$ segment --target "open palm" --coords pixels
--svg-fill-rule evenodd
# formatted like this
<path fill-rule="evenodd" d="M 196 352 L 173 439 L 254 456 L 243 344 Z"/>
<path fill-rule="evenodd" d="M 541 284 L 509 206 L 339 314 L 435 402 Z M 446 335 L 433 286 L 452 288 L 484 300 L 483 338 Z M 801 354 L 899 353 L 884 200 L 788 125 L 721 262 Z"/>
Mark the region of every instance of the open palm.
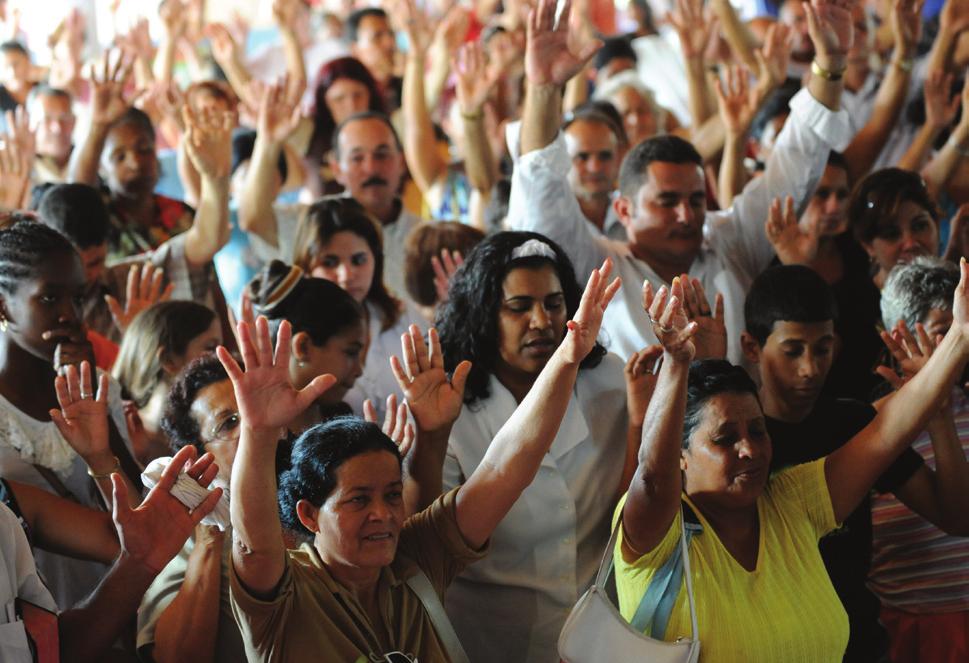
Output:
<path fill-rule="evenodd" d="M 528 81 L 533 85 L 549 85 L 562 86 L 579 72 L 601 45 L 598 40 L 589 41 L 570 36 L 568 27 L 571 8 L 571 0 L 565 0 L 558 22 L 555 22 L 556 0 L 540 0 L 536 8 L 530 11 L 527 26 L 527 43 L 525 57 L 525 68 Z"/>
<path fill-rule="evenodd" d="M 767 237 L 774 248 L 779 260 L 785 265 L 796 264 L 810 264 L 817 256 L 819 241 L 819 230 L 816 222 L 808 228 L 801 228 L 795 213 L 793 200 L 789 195 L 785 200 L 784 207 L 782 212 L 780 199 L 774 199 L 769 209 L 769 216 L 765 228 Z"/>
<path fill-rule="evenodd" d="M 439 337 L 434 327 L 429 330 L 430 347 L 426 344 L 418 326 L 412 324 L 407 333 L 401 339 L 403 363 L 394 355 L 390 360 L 392 370 L 420 429 L 426 432 L 436 431 L 453 424 L 459 415 L 463 404 L 464 388 L 471 365 L 468 361 L 461 362 L 456 368 L 450 381 L 445 371 Z"/>
<path fill-rule="evenodd" d="M 79 368 L 72 364 L 66 367 L 63 374 L 55 377 L 55 389 L 60 410 L 55 409 L 50 411 L 51 418 L 60 433 L 70 445 L 84 459 L 101 454 L 109 454 L 109 433 L 107 399 L 108 393 L 108 379 L 106 374 L 100 375 L 96 399 L 93 392 L 91 365 L 86 361 L 82 361 Z"/>
<path fill-rule="evenodd" d="M 256 321 L 254 334 L 251 326 L 244 322 L 238 323 L 238 336 L 245 369 L 241 368 L 228 351 L 220 345 L 216 353 L 232 381 L 240 415 L 244 425 L 255 430 L 279 429 L 285 426 L 305 410 L 336 382 L 336 378 L 328 374 L 317 377 L 301 390 L 297 390 L 290 382 L 289 371 L 291 327 L 288 321 L 283 320 L 278 328 L 275 353 L 270 338 L 268 321 L 261 315 Z"/>
<path fill-rule="evenodd" d="M 577 363 L 582 361 L 594 347 L 600 329 L 604 311 L 621 285 L 621 281 L 618 277 L 609 282 L 612 265 L 611 259 L 607 259 L 601 267 L 592 271 L 575 315 L 567 324 L 567 333 L 558 351 L 564 352 L 567 361 Z"/>

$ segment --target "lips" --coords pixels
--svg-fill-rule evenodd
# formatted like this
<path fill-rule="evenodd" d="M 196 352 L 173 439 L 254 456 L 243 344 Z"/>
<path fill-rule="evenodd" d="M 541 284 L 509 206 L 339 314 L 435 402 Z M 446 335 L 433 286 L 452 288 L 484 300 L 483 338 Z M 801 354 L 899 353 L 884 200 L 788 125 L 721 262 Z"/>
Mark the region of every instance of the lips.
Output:
<path fill-rule="evenodd" d="M 554 351 L 556 344 L 553 339 L 546 339 L 537 339 L 523 343 L 523 348 L 535 352 L 550 352 Z"/>
<path fill-rule="evenodd" d="M 365 542 L 372 543 L 383 543 L 393 541 L 394 535 L 390 532 L 380 532 L 371 534 L 362 537 Z"/>

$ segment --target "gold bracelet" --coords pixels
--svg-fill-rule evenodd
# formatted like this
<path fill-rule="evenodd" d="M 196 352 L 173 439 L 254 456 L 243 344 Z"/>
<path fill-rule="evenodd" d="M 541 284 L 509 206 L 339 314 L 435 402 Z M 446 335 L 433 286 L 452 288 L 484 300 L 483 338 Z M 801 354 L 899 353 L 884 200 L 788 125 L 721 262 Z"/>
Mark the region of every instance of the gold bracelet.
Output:
<path fill-rule="evenodd" d="M 841 80 L 846 69 L 846 67 L 838 71 L 833 71 L 822 68 L 818 63 L 816 59 L 812 61 L 811 69 L 812 73 L 830 82 L 836 82 Z"/>
<path fill-rule="evenodd" d="M 893 58 L 891 62 L 892 64 L 903 72 L 910 73 L 913 69 L 915 61 L 915 58 L 905 58 L 901 59 L 897 58 Z"/>
<path fill-rule="evenodd" d="M 467 121 L 476 121 L 482 119 L 483 115 L 483 111 L 479 109 L 479 110 L 473 113 L 466 113 L 463 111 L 460 112 L 460 116 Z"/>
<path fill-rule="evenodd" d="M 97 473 L 93 471 L 89 466 L 87 469 L 87 474 L 91 477 L 97 480 L 110 478 L 111 474 L 120 471 L 120 462 L 117 456 L 113 456 L 114 463 L 114 467 L 109 471 L 105 473 Z"/>

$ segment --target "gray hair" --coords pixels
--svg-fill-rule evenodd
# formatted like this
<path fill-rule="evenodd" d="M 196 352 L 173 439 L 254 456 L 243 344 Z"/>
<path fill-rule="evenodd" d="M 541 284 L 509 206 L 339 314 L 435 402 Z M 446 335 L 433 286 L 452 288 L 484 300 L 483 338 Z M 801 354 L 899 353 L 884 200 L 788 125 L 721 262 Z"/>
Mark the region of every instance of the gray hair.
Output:
<path fill-rule="evenodd" d="M 954 294 L 960 278 L 959 268 L 954 264 L 936 257 L 921 256 L 906 264 L 901 264 L 892 269 L 882 290 L 880 305 L 883 323 L 886 329 L 893 327 L 899 320 L 903 320 L 909 329 L 913 330 L 916 323 L 924 323 L 928 315 L 933 309 L 950 310 Z"/>

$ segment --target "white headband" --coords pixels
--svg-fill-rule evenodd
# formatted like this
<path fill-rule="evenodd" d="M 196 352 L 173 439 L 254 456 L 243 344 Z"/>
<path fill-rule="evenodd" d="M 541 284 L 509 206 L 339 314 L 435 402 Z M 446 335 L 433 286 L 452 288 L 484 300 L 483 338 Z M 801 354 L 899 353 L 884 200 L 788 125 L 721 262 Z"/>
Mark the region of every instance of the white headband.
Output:
<path fill-rule="evenodd" d="M 511 254 L 511 260 L 533 257 L 542 257 L 547 258 L 553 261 L 557 261 L 558 257 L 554 250 L 546 243 L 537 239 L 530 239 L 514 249 Z"/>

